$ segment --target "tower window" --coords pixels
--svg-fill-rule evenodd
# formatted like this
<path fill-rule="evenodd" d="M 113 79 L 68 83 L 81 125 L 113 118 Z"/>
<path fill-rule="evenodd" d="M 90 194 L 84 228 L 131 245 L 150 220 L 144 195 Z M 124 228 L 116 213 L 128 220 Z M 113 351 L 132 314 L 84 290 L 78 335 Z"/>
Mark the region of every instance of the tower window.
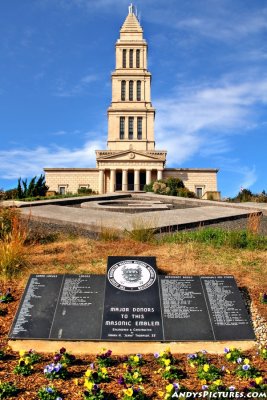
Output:
<path fill-rule="evenodd" d="M 142 117 L 137 117 L 137 139 L 140 140 L 142 139 Z"/>
<path fill-rule="evenodd" d="M 125 117 L 120 117 L 120 139 L 124 139 L 125 127 Z"/>
<path fill-rule="evenodd" d="M 133 68 L 133 49 L 130 49 L 129 56 L 129 67 L 132 68 Z"/>
<path fill-rule="evenodd" d="M 126 68 L 126 56 L 127 52 L 126 54 L 126 49 L 123 49 L 123 68 Z"/>
<path fill-rule="evenodd" d="M 137 82 L 137 101 L 141 101 L 141 82 L 139 79 Z"/>
<path fill-rule="evenodd" d="M 129 117 L 128 124 L 128 139 L 132 140 L 133 139 L 133 135 L 134 121 L 134 117 Z"/>
<path fill-rule="evenodd" d="M 140 68 L 140 51 L 138 48 L 136 51 L 136 68 Z"/>
<path fill-rule="evenodd" d="M 121 100 L 124 101 L 125 101 L 126 97 L 126 82 L 124 79 L 121 83 Z"/>
<path fill-rule="evenodd" d="M 129 100 L 132 101 L 133 101 L 133 81 L 131 81 L 133 80 L 129 81 Z"/>

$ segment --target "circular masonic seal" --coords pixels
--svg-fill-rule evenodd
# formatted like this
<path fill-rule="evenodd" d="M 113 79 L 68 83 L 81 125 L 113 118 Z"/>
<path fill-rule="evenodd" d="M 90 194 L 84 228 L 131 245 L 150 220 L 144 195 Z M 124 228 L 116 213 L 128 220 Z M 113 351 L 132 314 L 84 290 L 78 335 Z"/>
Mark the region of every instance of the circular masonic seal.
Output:
<path fill-rule="evenodd" d="M 125 260 L 119 262 L 115 264 L 109 269 L 108 274 L 108 279 L 111 284 L 115 287 L 121 290 L 126 291 L 141 291 L 146 289 L 152 285 L 155 282 L 156 276 L 155 270 L 149 265 L 147 263 L 137 260 Z"/>

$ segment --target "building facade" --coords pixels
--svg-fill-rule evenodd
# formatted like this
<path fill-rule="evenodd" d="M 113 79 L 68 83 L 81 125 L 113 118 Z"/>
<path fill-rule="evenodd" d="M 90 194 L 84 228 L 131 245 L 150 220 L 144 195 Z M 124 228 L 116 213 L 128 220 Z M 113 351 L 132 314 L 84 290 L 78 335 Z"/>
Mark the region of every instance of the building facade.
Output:
<path fill-rule="evenodd" d="M 147 68 L 147 43 L 143 37 L 143 31 L 135 14 L 134 8 L 131 4 L 128 14 L 120 31 L 120 37 L 115 45 L 116 61 L 115 70 L 112 74 L 112 100 L 108 112 L 108 127 L 107 150 L 96 150 L 96 168 L 45 168 L 46 180 L 49 190 L 64 193 L 69 192 L 76 193 L 79 188 L 90 188 L 99 193 L 112 193 L 116 191 L 141 191 L 145 185 L 152 181 L 166 178 L 170 176 L 182 179 L 187 187 L 201 197 L 205 196 L 205 192 L 217 192 L 217 169 L 192 169 L 166 168 L 166 150 L 155 150 L 154 128 L 155 112 L 151 100 L 151 74 Z"/>

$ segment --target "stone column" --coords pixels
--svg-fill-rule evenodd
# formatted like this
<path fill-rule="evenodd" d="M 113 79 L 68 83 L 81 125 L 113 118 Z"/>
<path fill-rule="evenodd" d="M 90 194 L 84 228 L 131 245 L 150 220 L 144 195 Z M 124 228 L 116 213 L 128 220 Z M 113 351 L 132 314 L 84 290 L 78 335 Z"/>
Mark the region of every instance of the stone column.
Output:
<path fill-rule="evenodd" d="M 163 178 L 163 170 L 159 170 L 161 169 L 157 170 L 157 180 L 162 180 Z"/>
<path fill-rule="evenodd" d="M 104 192 L 104 170 L 99 170 L 99 194 L 103 194 Z"/>
<path fill-rule="evenodd" d="M 146 170 L 146 184 L 150 184 L 151 182 L 151 170 Z"/>
<path fill-rule="evenodd" d="M 140 191 L 140 171 L 136 169 L 134 171 L 134 191 Z"/>
<path fill-rule="evenodd" d="M 127 191 L 128 189 L 128 170 L 123 170 L 122 173 L 122 191 Z"/>
<path fill-rule="evenodd" d="M 116 192 L 115 191 L 116 175 L 116 170 L 112 169 L 110 171 L 110 193 Z"/>

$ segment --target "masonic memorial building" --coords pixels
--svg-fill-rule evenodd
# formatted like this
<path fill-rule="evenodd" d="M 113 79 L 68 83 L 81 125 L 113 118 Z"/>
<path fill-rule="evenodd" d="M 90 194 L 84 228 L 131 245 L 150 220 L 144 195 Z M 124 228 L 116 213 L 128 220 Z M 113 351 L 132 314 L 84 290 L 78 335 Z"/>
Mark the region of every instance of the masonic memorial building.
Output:
<path fill-rule="evenodd" d="M 147 43 L 143 36 L 143 30 L 138 20 L 133 6 L 131 5 L 127 16 L 120 30 L 120 36 L 116 43 L 115 50 L 116 69 L 112 74 L 112 98 L 110 106 L 107 111 L 108 121 L 107 150 L 96 150 L 96 168 L 45 168 L 46 182 L 50 190 L 64 194 L 68 192 L 76 193 L 81 188 L 90 188 L 99 194 L 130 191 L 142 191 L 144 186 L 152 181 L 173 177 L 182 179 L 186 187 L 195 193 L 199 198 L 207 198 L 208 193 L 217 191 L 217 169 L 166 168 L 166 162 L 167 150 L 156 149 L 154 130 L 155 111 L 151 99 L 151 74 L 147 68 Z"/>

